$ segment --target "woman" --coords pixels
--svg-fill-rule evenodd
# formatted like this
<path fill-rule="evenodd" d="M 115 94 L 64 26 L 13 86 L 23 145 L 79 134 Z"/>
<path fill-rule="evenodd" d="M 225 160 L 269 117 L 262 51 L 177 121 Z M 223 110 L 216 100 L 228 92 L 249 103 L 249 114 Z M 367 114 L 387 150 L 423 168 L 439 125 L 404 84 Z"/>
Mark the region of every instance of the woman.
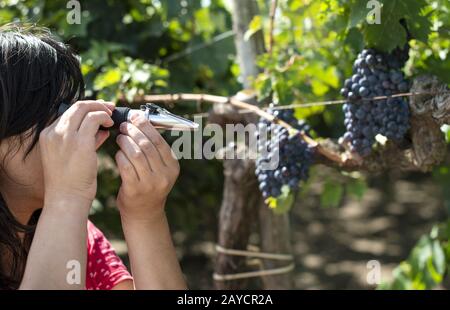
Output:
<path fill-rule="evenodd" d="M 130 123 L 122 124 L 117 140 L 120 149 L 115 157 L 122 182 L 117 198 L 123 230 L 128 247 L 132 278 L 103 235 L 88 219 L 89 210 L 96 193 L 97 160 L 96 151 L 109 136 L 109 132 L 100 130 L 99 126 L 110 127 L 114 123 L 110 117 L 115 105 L 101 101 L 82 101 L 84 84 L 78 60 L 69 48 L 52 37 L 49 32 L 40 29 L 15 26 L 0 27 L 0 211 L 0 289 L 185 289 L 185 283 L 176 256 L 164 211 L 165 199 L 177 178 L 179 166 L 169 147 L 156 130 L 144 119 L 136 118 Z M 62 102 L 72 103 L 71 107 L 58 119 L 57 115 L 58 107 Z"/>

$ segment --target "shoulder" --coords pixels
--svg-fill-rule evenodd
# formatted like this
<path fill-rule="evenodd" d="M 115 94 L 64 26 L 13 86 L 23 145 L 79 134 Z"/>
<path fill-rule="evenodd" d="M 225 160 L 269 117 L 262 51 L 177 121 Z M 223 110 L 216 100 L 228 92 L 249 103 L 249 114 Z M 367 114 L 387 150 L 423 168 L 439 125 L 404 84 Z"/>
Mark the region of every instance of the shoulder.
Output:
<path fill-rule="evenodd" d="M 88 221 L 87 230 L 87 253 L 88 255 L 87 260 L 86 289 L 106 290 L 111 289 L 119 283 L 132 278 L 126 267 L 118 256 L 108 240 L 104 235 L 92 222 Z"/>

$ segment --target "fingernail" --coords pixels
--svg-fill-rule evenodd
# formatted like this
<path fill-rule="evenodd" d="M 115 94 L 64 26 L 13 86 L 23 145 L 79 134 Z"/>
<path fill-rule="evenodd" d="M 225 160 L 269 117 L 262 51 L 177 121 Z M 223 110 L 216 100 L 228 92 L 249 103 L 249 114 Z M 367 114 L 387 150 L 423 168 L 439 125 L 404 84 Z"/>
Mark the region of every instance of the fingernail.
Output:
<path fill-rule="evenodd" d="M 125 131 L 127 128 L 127 123 L 125 122 L 120 124 L 120 129 L 121 131 Z"/>

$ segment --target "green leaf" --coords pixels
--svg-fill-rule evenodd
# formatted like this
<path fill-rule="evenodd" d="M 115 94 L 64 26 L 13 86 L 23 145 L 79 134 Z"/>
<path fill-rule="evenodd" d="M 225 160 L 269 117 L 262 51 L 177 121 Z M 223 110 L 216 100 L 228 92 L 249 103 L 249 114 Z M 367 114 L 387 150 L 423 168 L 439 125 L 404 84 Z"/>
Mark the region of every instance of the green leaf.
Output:
<path fill-rule="evenodd" d="M 448 252 L 446 252 L 442 246 L 442 238 L 447 243 L 450 236 L 450 221 L 445 225 L 434 226 L 429 234 L 422 236 L 413 249 L 407 260 L 403 262 L 395 269 L 393 274 L 394 278 L 393 282 L 390 284 L 390 288 L 397 289 L 433 289 L 437 284 L 441 283 L 447 270 Z"/>
<path fill-rule="evenodd" d="M 443 125 L 441 128 L 441 129 L 444 133 L 446 138 L 446 142 L 449 143 L 450 143 L 450 125 Z"/>
<path fill-rule="evenodd" d="M 391 51 L 397 47 L 402 47 L 406 43 L 407 37 L 406 31 L 400 23 L 401 18 L 406 18 L 408 22 L 412 24 L 412 28 L 416 29 L 416 33 L 423 39 L 430 26 L 428 22 L 422 18 L 422 11 L 427 4 L 425 0 L 416 0 L 412 1 L 402 0 L 383 0 L 383 6 L 381 10 L 381 24 L 364 24 L 363 32 L 367 43 L 371 46 L 387 52 Z M 419 31 L 417 30 L 421 27 L 425 28 Z"/>
<path fill-rule="evenodd" d="M 436 270 L 434 265 L 433 264 L 433 257 L 430 257 L 427 261 L 427 271 L 432 281 L 430 281 L 433 286 L 436 284 L 438 284 L 443 281 L 443 276 Z"/>
<path fill-rule="evenodd" d="M 257 91 L 259 100 L 265 99 L 265 98 L 269 97 L 272 91 L 272 87 L 271 78 L 267 75 L 263 73 L 261 75 L 260 73 L 256 79 L 254 84 Z"/>
<path fill-rule="evenodd" d="M 407 35 L 403 27 L 398 20 L 396 15 L 390 16 L 392 15 L 385 14 L 388 16 L 383 19 L 381 24 L 366 25 L 363 32 L 365 39 L 369 46 L 375 47 L 383 51 L 389 52 L 399 46 L 404 46 L 407 39 Z"/>
<path fill-rule="evenodd" d="M 253 35 L 262 29 L 262 17 L 259 15 L 255 15 L 249 25 L 249 27 L 245 34 L 244 35 L 244 40 L 248 41 L 251 37 Z"/>
<path fill-rule="evenodd" d="M 446 260 L 444 251 L 439 241 L 435 240 L 432 245 L 432 258 L 433 266 L 434 266 L 437 273 L 442 276 L 444 274 L 446 266 Z"/>
<path fill-rule="evenodd" d="M 274 77 L 271 82 L 273 87 L 274 95 L 273 101 L 278 104 L 282 104 L 283 105 L 292 103 L 293 99 L 292 89 L 290 84 L 291 82 L 286 79 L 282 77 Z"/>
<path fill-rule="evenodd" d="M 195 17 L 194 19 L 196 24 L 196 28 L 195 28 L 197 33 L 203 33 L 208 40 L 214 32 L 215 30 L 214 23 L 211 22 L 211 17 L 210 12 L 208 8 L 203 8 L 201 9 L 196 11 L 195 13 Z"/>
<path fill-rule="evenodd" d="M 363 179 L 359 178 L 352 178 L 346 185 L 346 189 L 349 194 L 357 198 L 358 199 L 362 199 L 367 189 L 367 185 L 365 181 Z"/>
<path fill-rule="evenodd" d="M 269 197 L 266 201 L 266 202 L 271 209 L 272 209 L 274 213 L 278 214 L 282 214 L 288 212 L 291 208 L 294 202 L 294 196 L 287 185 L 284 185 L 281 190 L 282 192 L 281 196 L 275 197 Z"/>
<path fill-rule="evenodd" d="M 326 84 L 319 80 L 313 80 L 311 83 L 313 93 L 317 96 L 322 96 L 328 92 L 329 88 Z"/>
<path fill-rule="evenodd" d="M 361 31 L 356 28 L 351 28 L 348 32 L 345 38 L 345 43 L 349 45 L 353 50 L 358 52 L 362 50 L 364 47 L 364 41 L 363 36 L 361 33 Z"/>
<path fill-rule="evenodd" d="M 111 86 L 117 84 L 121 79 L 121 71 L 117 68 L 113 68 L 97 76 L 94 81 L 94 89 L 96 90 L 100 90 L 109 86 Z"/>
<path fill-rule="evenodd" d="M 321 105 L 317 106 L 313 106 L 304 108 L 296 108 L 294 114 L 297 119 L 305 119 L 313 115 L 315 115 L 322 114 L 325 109 L 325 106 L 319 106 Z"/>
<path fill-rule="evenodd" d="M 335 182 L 331 181 L 327 181 L 325 184 L 320 198 L 322 207 L 338 207 L 342 199 L 343 195 L 343 188 L 342 184 Z"/>
<path fill-rule="evenodd" d="M 413 19 L 407 19 L 407 23 L 411 34 L 414 39 L 427 43 L 428 42 L 428 38 L 432 24 L 430 18 L 426 16 L 417 16 Z"/>
<path fill-rule="evenodd" d="M 367 8 L 367 0 L 357 0 L 351 5 L 348 28 L 349 27 L 350 28 L 356 27 L 359 23 L 364 22 L 369 11 Z"/>
<path fill-rule="evenodd" d="M 410 275 L 411 273 L 411 267 L 408 262 L 402 262 L 399 266 L 394 269 L 392 273 L 394 278 L 393 282 L 388 286 L 386 283 L 384 286 L 394 290 L 404 290 L 411 289 L 413 286 L 412 280 Z"/>
<path fill-rule="evenodd" d="M 10 10 L 3 7 L 2 8 L 0 11 L 0 24 L 5 24 L 11 22 L 13 19 L 14 21 L 15 14 Z"/>

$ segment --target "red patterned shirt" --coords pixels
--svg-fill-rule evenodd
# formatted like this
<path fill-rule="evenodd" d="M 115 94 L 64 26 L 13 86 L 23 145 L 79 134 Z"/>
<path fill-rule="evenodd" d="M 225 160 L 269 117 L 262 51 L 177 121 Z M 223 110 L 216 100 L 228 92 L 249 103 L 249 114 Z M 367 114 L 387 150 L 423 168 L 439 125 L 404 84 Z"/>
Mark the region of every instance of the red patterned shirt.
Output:
<path fill-rule="evenodd" d="M 110 290 L 118 283 L 132 278 L 126 267 L 117 255 L 109 242 L 103 234 L 94 224 L 89 221 L 88 224 L 88 230 L 87 251 L 88 255 L 87 262 L 86 289 L 91 290 Z"/>

